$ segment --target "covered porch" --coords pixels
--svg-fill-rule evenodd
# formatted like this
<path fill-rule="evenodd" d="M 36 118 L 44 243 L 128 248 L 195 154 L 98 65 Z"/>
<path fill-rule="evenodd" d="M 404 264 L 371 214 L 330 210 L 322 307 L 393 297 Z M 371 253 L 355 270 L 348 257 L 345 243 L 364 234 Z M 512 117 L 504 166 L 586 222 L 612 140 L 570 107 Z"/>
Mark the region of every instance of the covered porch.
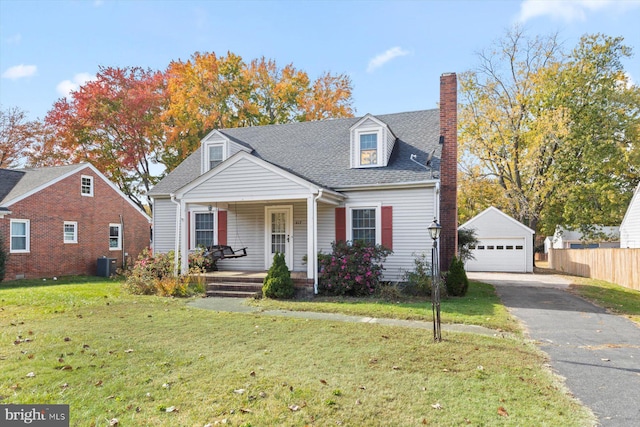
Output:
<path fill-rule="evenodd" d="M 254 274 L 259 275 L 250 279 L 260 281 L 271 265 L 275 253 L 284 253 L 289 270 L 298 278 L 317 286 L 317 261 L 319 233 L 326 234 L 327 230 L 333 231 L 334 209 L 346 199 L 344 195 L 321 187 L 245 153 L 238 153 L 226 162 L 211 170 L 172 196 L 176 209 L 176 252 L 184 254 L 193 252 L 199 247 L 209 247 L 215 245 L 227 245 L 235 250 L 246 248 L 246 256 L 219 260 L 216 264 L 219 271 L 210 275 L 214 281 L 225 275 L 228 280 L 241 276 L 245 279 Z M 181 257 L 182 271 L 188 271 L 188 257 Z"/>

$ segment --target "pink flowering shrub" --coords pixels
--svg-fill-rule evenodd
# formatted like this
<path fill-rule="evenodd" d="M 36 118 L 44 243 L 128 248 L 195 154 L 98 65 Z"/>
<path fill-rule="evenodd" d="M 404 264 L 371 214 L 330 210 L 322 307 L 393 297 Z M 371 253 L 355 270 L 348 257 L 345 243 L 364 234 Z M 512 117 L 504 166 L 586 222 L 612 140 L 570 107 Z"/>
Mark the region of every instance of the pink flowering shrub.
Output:
<path fill-rule="evenodd" d="M 329 295 L 365 296 L 374 294 L 379 286 L 382 273 L 384 269 L 382 264 L 392 251 L 379 245 L 372 245 L 359 240 L 354 242 L 332 242 L 332 254 L 322 254 L 319 258 L 319 292 Z"/>

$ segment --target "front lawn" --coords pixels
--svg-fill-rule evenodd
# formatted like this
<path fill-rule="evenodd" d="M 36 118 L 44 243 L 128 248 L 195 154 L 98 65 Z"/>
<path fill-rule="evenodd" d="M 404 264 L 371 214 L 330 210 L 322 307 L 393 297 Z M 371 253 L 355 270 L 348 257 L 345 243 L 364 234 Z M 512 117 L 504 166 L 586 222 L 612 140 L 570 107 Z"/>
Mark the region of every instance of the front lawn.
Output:
<path fill-rule="evenodd" d="M 544 365 L 544 356 L 530 344 L 519 340 L 447 332 L 443 343 L 433 343 L 431 334 L 423 330 L 384 326 L 307 320 L 251 314 L 222 313 L 187 307 L 186 300 L 121 294 L 121 284 L 106 279 L 81 282 L 75 279 L 0 285 L 0 403 L 53 403 L 70 404 L 71 426 L 107 426 L 115 417 L 121 426 L 203 426 L 209 423 L 238 426 L 297 425 L 327 426 L 494 425 L 549 425 L 580 426 L 592 424 L 589 412 L 569 397 Z"/>
<path fill-rule="evenodd" d="M 374 317 L 413 320 L 432 321 L 431 297 L 414 298 L 395 301 L 373 298 L 357 298 L 317 297 L 310 301 L 285 301 L 266 299 L 252 301 L 251 304 L 267 310 L 277 309 L 295 311 L 308 311 L 325 312 Z M 446 323 L 456 323 L 476 325 L 503 331 L 515 332 L 519 331 L 519 325 L 508 312 L 497 296 L 493 286 L 478 282 L 470 282 L 468 293 L 465 297 L 458 297 L 442 298 L 441 305 L 441 322 Z"/>

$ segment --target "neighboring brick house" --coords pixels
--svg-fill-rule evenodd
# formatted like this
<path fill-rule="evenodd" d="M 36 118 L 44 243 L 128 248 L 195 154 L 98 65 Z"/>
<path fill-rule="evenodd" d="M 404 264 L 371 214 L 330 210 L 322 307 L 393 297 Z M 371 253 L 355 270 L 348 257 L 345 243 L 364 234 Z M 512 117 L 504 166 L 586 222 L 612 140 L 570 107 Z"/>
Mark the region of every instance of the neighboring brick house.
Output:
<path fill-rule="evenodd" d="M 234 248 L 247 247 L 247 255 L 233 260 L 223 260 L 217 265 L 220 270 L 251 271 L 261 272 L 269 269 L 275 252 L 284 253 L 289 270 L 306 275 L 307 280 L 318 285 L 317 253 L 330 253 L 332 241 L 363 240 L 393 249 L 385 264 L 384 280 L 401 281 L 404 273 L 414 268 L 414 258 L 424 253 L 430 260 L 433 244 L 428 229 L 435 217 L 441 224 L 440 265 L 447 270 L 457 249 L 457 78 L 453 72 L 440 77 L 440 109 L 286 124 L 214 130 L 202 139 L 200 147 L 153 188 L 149 194 L 153 199 L 154 253 L 174 251 L 185 254 L 199 246 L 228 245 Z M 182 267 L 185 272 L 187 257 L 182 256 Z"/>
<path fill-rule="evenodd" d="M 24 169 L 0 169 L 0 241 L 7 256 L 5 280 L 20 278 L 41 278 L 68 275 L 95 275 L 97 271 L 97 259 L 103 257 L 115 259 L 117 267 L 121 267 L 125 258 L 134 259 L 150 242 L 150 218 L 92 165 L 83 163 L 66 166 Z"/>

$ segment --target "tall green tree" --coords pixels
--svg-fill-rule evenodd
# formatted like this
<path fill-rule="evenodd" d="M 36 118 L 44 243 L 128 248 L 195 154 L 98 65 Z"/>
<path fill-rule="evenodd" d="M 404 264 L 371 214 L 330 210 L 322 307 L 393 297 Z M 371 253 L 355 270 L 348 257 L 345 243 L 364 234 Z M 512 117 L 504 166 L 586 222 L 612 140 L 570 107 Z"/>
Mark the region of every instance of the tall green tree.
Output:
<path fill-rule="evenodd" d="M 479 53 L 480 62 L 477 69 L 463 74 L 461 81 L 460 143 L 462 172 L 468 176 L 461 178 L 461 200 L 473 200 L 479 184 L 483 186 L 483 204 L 491 203 L 534 229 L 550 235 L 558 224 L 573 228 L 586 228 L 594 224 L 607 225 L 620 224 L 624 210 L 620 208 L 629 201 L 633 187 L 639 180 L 637 159 L 638 111 L 638 88 L 629 84 L 621 64 L 622 59 L 630 54 L 630 49 L 622 44 L 622 39 L 596 35 L 583 37 L 577 47 L 568 54 L 563 53 L 555 35 L 544 37 L 529 37 L 518 27 L 512 29 L 490 49 Z M 605 203 L 614 198 L 616 203 Z"/>

